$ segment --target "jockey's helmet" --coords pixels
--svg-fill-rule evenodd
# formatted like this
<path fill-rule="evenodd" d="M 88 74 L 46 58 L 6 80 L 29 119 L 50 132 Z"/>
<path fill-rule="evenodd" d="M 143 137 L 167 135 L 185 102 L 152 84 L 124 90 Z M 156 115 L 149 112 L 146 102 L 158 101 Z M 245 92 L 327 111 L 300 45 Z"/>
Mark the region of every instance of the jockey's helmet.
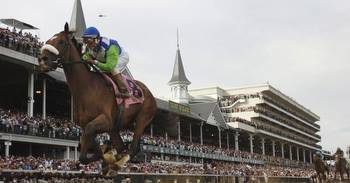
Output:
<path fill-rule="evenodd" d="M 100 37 L 100 33 L 97 28 L 93 27 L 88 27 L 90 28 L 87 28 L 84 32 L 82 36 L 84 38 L 96 38 Z"/>

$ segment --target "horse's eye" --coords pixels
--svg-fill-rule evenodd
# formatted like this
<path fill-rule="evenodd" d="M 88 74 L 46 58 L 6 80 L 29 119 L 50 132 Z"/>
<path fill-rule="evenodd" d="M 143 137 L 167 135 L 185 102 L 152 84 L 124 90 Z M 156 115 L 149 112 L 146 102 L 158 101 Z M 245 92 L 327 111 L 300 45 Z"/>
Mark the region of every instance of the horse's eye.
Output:
<path fill-rule="evenodd" d="M 60 40 L 59 43 L 60 45 L 64 45 L 65 42 L 62 40 Z"/>

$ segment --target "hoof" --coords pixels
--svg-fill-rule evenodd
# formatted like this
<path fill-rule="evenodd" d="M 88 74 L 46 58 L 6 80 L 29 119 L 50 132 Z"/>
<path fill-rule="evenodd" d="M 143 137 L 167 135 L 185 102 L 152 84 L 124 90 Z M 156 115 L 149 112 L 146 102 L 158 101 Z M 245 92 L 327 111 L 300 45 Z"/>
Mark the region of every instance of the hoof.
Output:
<path fill-rule="evenodd" d="M 118 153 L 117 153 L 116 149 L 114 149 L 112 150 L 107 152 L 103 154 L 103 158 L 106 162 L 108 164 L 113 164 L 117 161 L 116 157 Z"/>

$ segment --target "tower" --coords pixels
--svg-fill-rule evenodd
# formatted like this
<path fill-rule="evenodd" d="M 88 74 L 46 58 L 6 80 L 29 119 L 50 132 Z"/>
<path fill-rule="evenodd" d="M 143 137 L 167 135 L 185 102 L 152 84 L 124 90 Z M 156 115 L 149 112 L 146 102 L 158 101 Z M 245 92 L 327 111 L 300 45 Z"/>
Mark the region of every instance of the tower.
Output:
<path fill-rule="evenodd" d="M 171 89 L 171 95 L 170 100 L 178 103 L 187 104 L 189 103 L 188 85 L 192 84 L 191 83 L 186 77 L 183 65 L 179 47 L 179 39 L 178 30 L 177 33 L 177 48 L 175 60 L 172 77 L 168 83 Z"/>

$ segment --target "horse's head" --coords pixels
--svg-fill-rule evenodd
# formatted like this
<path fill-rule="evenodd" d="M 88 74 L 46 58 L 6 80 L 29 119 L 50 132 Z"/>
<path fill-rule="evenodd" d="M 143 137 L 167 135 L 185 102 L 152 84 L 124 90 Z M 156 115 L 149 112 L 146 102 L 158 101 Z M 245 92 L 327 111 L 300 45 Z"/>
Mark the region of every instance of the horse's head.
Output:
<path fill-rule="evenodd" d="M 73 43 L 71 39 L 70 40 L 71 35 L 69 31 L 68 23 L 66 23 L 64 27 L 64 31 L 60 32 L 61 33 L 56 34 L 43 45 L 41 49 L 41 53 L 38 59 L 40 70 L 40 71 L 45 72 L 52 71 L 57 69 L 58 65 L 63 64 L 69 60 L 70 54 L 70 49 Z"/>

